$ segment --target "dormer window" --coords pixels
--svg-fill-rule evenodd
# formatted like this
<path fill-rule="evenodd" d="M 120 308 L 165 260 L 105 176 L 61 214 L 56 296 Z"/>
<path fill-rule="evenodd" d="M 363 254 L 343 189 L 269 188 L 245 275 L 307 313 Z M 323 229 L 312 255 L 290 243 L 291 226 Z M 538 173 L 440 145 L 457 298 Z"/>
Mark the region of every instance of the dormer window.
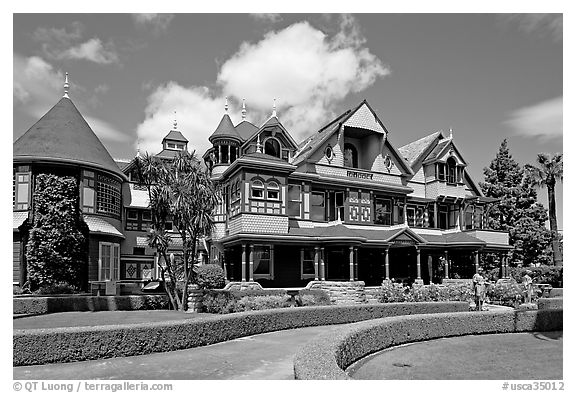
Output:
<path fill-rule="evenodd" d="M 358 154 L 355 146 L 349 143 L 345 143 L 344 148 L 343 158 L 344 160 L 344 167 L 358 168 Z"/>
<path fill-rule="evenodd" d="M 273 138 L 268 138 L 265 143 L 264 146 L 264 152 L 265 154 L 281 158 L 281 149 L 280 144 L 277 139 Z"/>
<path fill-rule="evenodd" d="M 456 184 L 457 178 L 457 170 L 456 161 L 453 157 L 449 157 L 446 163 L 447 175 L 446 182 L 452 184 Z"/>
<path fill-rule="evenodd" d="M 166 147 L 167 145 L 167 149 L 176 150 L 180 150 L 180 151 L 184 150 L 184 145 L 179 143 L 175 143 L 167 142 Z"/>

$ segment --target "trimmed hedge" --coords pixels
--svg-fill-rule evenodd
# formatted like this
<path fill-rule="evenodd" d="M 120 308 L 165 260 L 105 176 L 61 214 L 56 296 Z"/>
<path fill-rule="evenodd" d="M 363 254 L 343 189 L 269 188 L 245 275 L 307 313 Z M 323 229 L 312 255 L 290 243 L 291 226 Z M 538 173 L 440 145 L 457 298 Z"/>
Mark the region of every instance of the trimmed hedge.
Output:
<path fill-rule="evenodd" d="M 403 316 L 360 322 L 320 336 L 300 350 L 294 358 L 295 379 L 328 380 L 352 379 L 344 370 L 356 361 L 372 353 L 394 346 L 406 343 L 439 338 L 474 334 L 507 333 L 529 331 L 542 331 L 561 330 L 563 326 L 562 320 L 563 310 L 517 311 L 486 312 L 444 313 L 436 314 Z"/>
<path fill-rule="evenodd" d="M 13 298 L 13 314 L 39 314 L 76 311 L 108 311 L 131 310 L 143 310 L 168 309 L 168 300 L 166 295 L 138 295 L 136 296 L 77 296 L 55 297 L 19 297 Z"/>
<path fill-rule="evenodd" d="M 554 298 L 542 298 L 538 299 L 537 303 L 538 309 L 544 310 L 557 309 L 562 309 L 563 307 L 563 298 L 561 297 L 556 297 Z"/>
<path fill-rule="evenodd" d="M 212 344 L 241 337 L 285 329 L 355 322 L 369 319 L 411 314 L 461 312 L 468 310 L 468 304 L 460 302 L 441 303 L 350 305 L 337 305 L 329 307 L 301 307 L 256 311 L 224 315 L 209 315 L 188 320 L 147 323 L 142 324 L 24 330 L 15 330 L 13 334 L 13 366 L 77 361 L 116 357 L 140 355 L 149 353 L 171 351 Z"/>

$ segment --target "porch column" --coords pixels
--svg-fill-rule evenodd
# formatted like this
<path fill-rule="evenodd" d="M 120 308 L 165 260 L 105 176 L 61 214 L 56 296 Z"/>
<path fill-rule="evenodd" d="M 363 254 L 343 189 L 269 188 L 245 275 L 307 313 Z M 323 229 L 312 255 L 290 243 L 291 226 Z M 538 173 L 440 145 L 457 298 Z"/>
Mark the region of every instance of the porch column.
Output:
<path fill-rule="evenodd" d="M 229 262 L 230 268 L 229 275 L 229 279 L 230 281 L 234 281 L 234 277 L 233 279 L 234 273 L 234 261 L 233 259 Z"/>
<path fill-rule="evenodd" d="M 321 250 L 320 259 L 320 280 L 323 281 L 324 281 L 326 277 L 325 272 L 325 263 L 324 256 L 325 258 L 324 252 L 324 248 L 322 247 L 319 249 Z"/>
<path fill-rule="evenodd" d="M 349 248 L 349 269 L 350 281 L 354 281 L 354 248 L 355 247 L 351 246 Z"/>
<path fill-rule="evenodd" d="M 385 265 L 385 279 L 388 280 L 390 279 L 389 266 L 389 248 L 388 246 L 385 250 L 385 259 L 384 257 Z"/>
<path fill-rule="evenodd" d="M 507 278 L 507 273 L 506 258 L 504 253 L 501 257 L 501 267 L 502 273 L 501 278 Z"/>
<path fill-rule="evenodd" d="M 253 252 L 254 247 L 251 243 L 249 246 L 250 255 L 249 256 L 249 281 L 252 282 L 253 282 L 253 272 L 254 264 L 253 257 L 254 259 Z"/>
<path fill-rule="evenodd" d="M 417 276 L 417 280 L 421 280 L 421 266 L 420 251 L 421 251 L 417 246 L 416 249 L 416 258 Z"/>
<path fill-rule="evenodd" d="M 510 278 L 509 267 L 509 259 L 508 255 L 505 255 L 504 259 L 505 261 L 505 268 L 506 278 Z"/>
<path fill-rule="evenodd" d="M 479 253 L 478 251 L 474 251 L 475 267 L 475 271 L 477 274 L 479 267 Z"/>
<path fill-rule="evenodd" d="M 448 252 L 446 249 L 444 253 L 445 255 L 445 278 L 448 279 L 449 277 L 449 267 L 448 256 Z"/>
<path fill-rule="evenodd" d="M 247 258 L 246 253 L 246 244 L 242 244 L 242 253 L 241 272 L 241 280 L 242 282 L 246 282 L 246 262 Z"/>
<path fill-rule="evenodd" d="M 320 247 L 315 247 L 314 262 L 315 273 L 315 277 L 314 280 L 317 281 L 319 280 L 319 276 L 320 252 Z"/>

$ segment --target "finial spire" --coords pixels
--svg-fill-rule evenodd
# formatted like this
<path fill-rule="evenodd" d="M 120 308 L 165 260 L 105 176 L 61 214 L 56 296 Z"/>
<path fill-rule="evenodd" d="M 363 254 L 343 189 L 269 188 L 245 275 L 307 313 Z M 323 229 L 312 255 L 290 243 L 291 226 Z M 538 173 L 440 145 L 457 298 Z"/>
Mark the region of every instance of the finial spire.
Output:
<path fill-rule="evenodd" d="M 450 128 L 450 132 L 449 139 L 453 139 L 453 132 L 452 128 Z"/>
<path fill-rule="evenodd" d="M 225 100 L 225 111 L 227 114 L 228 110 L 228 99 L 226 95 Z"/>
<path fill-rule="evenodd" d="M 273 117 L 277 117 L 276 106 L 276 100 L 274 97 L 273 102 L 273 110 L 272 115 Z"/>
<path fill-rule="evenodd" d="M 257 146 L 256 144 L 257 151 L 258 153 L 262 153 L 261 146 L 260 138 L 260 134 L 258 134 L 257 139 Z"/>
<path fill-rule="evenodd" d="M 65 75 L 64 92 L 63 98 L 69 98 L 68 93 L 69 86 L 68 77 L 68 72 L 66 72 Z"/>
<path fill-rule="evenodd" d="M 177 124 L 176 109 L 174 112 L 174 120 L 173 127 L 174 125 L 174 130 L 177 130 Z"/>
<path fill-rule="evenodd" d="M 246 120 L 246 111 L 245 100 L 243 97 L 242 110 L 242 119 L 243 121 Z"/>
<path fill-rule="evenodd" d="M 136 157 L 139 158 L 140 158 L 141 154 L 140 151 L 140 147 L 139 138 L 137 138 L 137 150 Z"/>

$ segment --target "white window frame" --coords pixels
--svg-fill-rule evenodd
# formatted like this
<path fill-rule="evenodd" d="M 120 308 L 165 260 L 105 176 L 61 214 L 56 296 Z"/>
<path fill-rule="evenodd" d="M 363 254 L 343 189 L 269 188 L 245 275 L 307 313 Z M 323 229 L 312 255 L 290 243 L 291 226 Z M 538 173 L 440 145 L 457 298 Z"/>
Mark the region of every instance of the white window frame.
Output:
<path fill-rule="evenodd" d="M 263 181 L 262 181 L 258 179 L 253 181 L 252 180 L 251 189 L 251 197 L 255 199 L 259 199 L 264 200 L 265 198 L 265 189 Z M 254 193 L 255 190 L 261 190 L 262 194 L 262 196 L 255 196 Z"/>
<path fill-rule="evenodd" d="M 279 201 L 280 199 L 280 188 L 279 183 L 278 183 L 274 181 L 269 181 L 267 185 L 266 192 L 266 199 Z M 269 190 L 277 193 L 277 197 L 275 198 L 270 196 L 269 191 Z"/>
<path fill-rule="evenodd" d="M 99 242 L 98 272 L 99 281 L 115 281 L 119 280 L 120 256 L 120 246 L 118 243 L 104 242 Z M 110 272 L 108 279 L 104 273 L 103 268 L 102 254 L 103 246 L 107 246 L 110 247 L 110 266 L 109 268 Z"/>
<path fill-rule="evenodd" d="M 306 247 L 308 248 L 301 248 L 300 257 L 300 267 L 301 279 L 303 280 L 312 278 L 313 280 L 316 276 L 316 266 L 315 255 L 316 251 L 315 248 L 311 247 Z M 304 273 L 304 262 L 306 261 L 311 261 L 314 268 L 314 273 Z M 311 249 L 312 251 L 312 259 L 304 259 L 305 253 L 305 249 Z"/>
<path fill-rule="evenodd" d="M 274 244 L 255 244 L 251 252 L 255 252 L 257 247 L 263 247 L 261 248 L 268 247 L 269 249 L 269 274 L 259 274 L 255 273 L 256 267 L 253 267 L 253 277 L 256 281 L 256 279 L 265 279 L 274 280 Z M 254 256 L 252 256 L 253 263 L 256 264 Z"/>

